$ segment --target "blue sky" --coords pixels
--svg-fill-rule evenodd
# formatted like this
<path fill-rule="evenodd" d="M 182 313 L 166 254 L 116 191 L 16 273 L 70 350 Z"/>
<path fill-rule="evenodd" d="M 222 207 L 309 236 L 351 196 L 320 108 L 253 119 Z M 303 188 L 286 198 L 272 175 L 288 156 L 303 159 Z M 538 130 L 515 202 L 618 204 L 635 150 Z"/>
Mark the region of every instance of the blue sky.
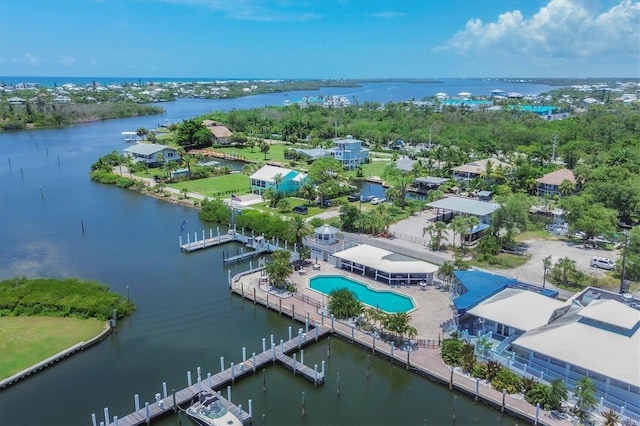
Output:
<path fill-rule="evenodd" d="M 0 76 L 180 77 L 249 78 L 436 78 L 459 77 L 640 77 L 640 1 L 627 0 L 217 0 L 1 0 L 0 5 Z"/>

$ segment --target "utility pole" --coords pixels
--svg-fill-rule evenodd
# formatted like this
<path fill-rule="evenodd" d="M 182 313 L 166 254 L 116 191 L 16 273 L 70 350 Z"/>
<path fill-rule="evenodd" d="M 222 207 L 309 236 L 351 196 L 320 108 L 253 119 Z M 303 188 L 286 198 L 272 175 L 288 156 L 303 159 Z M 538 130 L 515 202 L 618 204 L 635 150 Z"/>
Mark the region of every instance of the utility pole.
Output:
<path fill-rule="evenodd" d="M 555 154 L 557 143 L 557 135 L 554 135 L 553 145 L 552 156 L 552 161 L 555 165 Z"/>
<path fill-rule="evenodd" d="M 625 231 L 623 234 L 625 237 L 625 242 L 623 248 L 623 258 L 621 272 L 621 278 L 619 294 L 623 294 L 629 291 L 628 290 L 625 278 L 626 257 L 628 248 L 629 240 L 629 233 Z"/>

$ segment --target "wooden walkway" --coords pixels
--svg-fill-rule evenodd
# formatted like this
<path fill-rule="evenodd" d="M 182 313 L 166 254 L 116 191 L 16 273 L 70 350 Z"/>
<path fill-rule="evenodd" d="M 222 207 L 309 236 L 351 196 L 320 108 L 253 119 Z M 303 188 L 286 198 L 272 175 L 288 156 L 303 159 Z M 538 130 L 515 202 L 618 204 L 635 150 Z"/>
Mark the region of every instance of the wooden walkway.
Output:
<path fill-rule="evenodd" d="M 324 372 L 313 369 L 296 360 L 288 355 L 330 334 L 330 329 L 324 326 L 320 326 L 306 333 L 296 336 L 286 342 L 278 343 L 261 353 L 257 354 L 238 364 L 234 365 L 219 373 L 212 375 L 170 395 L 166 395 L 160 402 L 156 401 L 151 404 L 147 404 L 136 411 L 117 420 L 117 426 L 128 426 L 141 425 L 149 422 L 155 418 L 189 405 L 197 394 L 203 391 L 213 391 L 232 384 L 239 379 L 254 373 L 271 364 L 279 364 L 316 385 L 324 383 Z M 251 424 L 251 414 L 243 411 L 229 401 L 224 400 L 228 410 L 242 420 L 243 424 Z M 115 420 L 108 425 L 116 426 Z"/>
<path fill-rule="evenodd" d="M 534 424 L 553 426 L 569 426 L 571 422 L 565 419 L 559 419 L 541 408 L 536 416 L 536 407 L 519 398 L 515 395 L 505 394 L 492 388 L 482 381 L 477 381 L 457 369 L 453 370 L 442 361 L 438 348 L 423 348 L 409 353 L 395 348 L 388 343 L 358 329 L 318 313 L 319 305 L 295 297 L 283 299 L 260 290 L 244 288 L 243 277 L 234 277 L 231 284 L 231 291 L 249 300 L 253 303 L 260 304 L 280 314 L 284 314 L 301 323 L 318 324 L 320 329 L 328 328 L 330 333 L 338 336 L 392 362 L 449 387 L 453 390 L 466 394 L 509 414 Z"/>

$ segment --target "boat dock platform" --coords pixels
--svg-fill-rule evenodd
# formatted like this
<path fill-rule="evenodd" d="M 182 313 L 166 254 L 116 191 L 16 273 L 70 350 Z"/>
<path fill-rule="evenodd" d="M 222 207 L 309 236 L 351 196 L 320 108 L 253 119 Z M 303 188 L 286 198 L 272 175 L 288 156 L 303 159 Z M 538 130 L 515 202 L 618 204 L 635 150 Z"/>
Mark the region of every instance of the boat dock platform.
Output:
<path fill-rule="evenodd" d="M 251 235 L 245 235 L 244 227 L 240 233 L 236 229 L 232 229 L 222 235 L 218 227 L 214 235 L 213 229 L 209 229 L 209 233 L 208 238 L 204 229 L 200 237 L 197 232 L 186 235 L 187 243 L 184 242 L 182 235 L 179 238 L 180 250 L 187 253 L 220 245 L 231 242 L 237 242 L 243 244 L 248 250 L 240 248 L 235 255 L 230 256 L 223 252 L 223 261 L 225 264 L 242 261 L 253 257 L 271 253 L 282 249 L 290 251 L 291 255 L 291 261 L 293 262 L 299 259 L 298 247 L 294 244 L 292 250 L 287 241 L 285 241 L 282 247 L 279 239 L 273 238 L 269 241 L 262 236 L 255 236 L 252 231 Z"/>
<path fill-rule="evenodd" d="M 190 404 L 198 393 L 205 391 L 214 391 L 233 384 L 236 380 L 257 372 L 270 364 L 279 364 L 301 377 L 317 385 L 324 383 L 324 361 L 320 372 L 315 364 L 314 369 L 305 365 L 302 358 L 297 361 L 295 352 L 300 349 L 330 334 L 331 328 L 322 325 L 318 325 L 304 334 L 300 328 L 298 335 L 286 341 L 281 340 L 277 344 L 272 340 L 271 347 L 267 349 L 263 338 L 263 353 L 254 354 L 235 366 L 232 362 L 230 367 L 214 375 L 208 374 L 206 378 L 199 378 L 195 384 L 191 384 L 190 373 L 188 374 L 189 384 L 186 388 L 168 394 L 165 388 L 163 397 L 158 393 L 154 402 L 140 405 L 136 396 L 136 411 L 121 418 L 114 416 L 112 422 L 109 416 L 108 409 L 105 408 L 105 425 L 114 426 L 133 426 L 147 424 L 153 419 Z M 228 410 L 238 417 L 245 425 L 252 423 L 252 412 L 251 401 L 249 401 L 249 413 L 244 412 L 241 406 L 236 406 L 229 401 L 223 399 Z M 288 355 L 293 354 L 293 358 Z"/>

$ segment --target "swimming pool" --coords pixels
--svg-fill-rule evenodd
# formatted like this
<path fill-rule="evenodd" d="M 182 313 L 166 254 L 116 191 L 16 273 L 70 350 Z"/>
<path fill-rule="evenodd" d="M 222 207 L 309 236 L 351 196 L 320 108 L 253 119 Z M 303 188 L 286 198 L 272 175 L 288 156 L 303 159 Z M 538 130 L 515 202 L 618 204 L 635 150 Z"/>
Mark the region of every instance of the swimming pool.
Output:
<path fill-rule="evenodd" d="M 390 313 L 403 312 L 407 312 L 416 308 L 411 298 L 399 294 L 391 291 L 371 289 L 366 285 L 342 276 L 326 275 L 311 278 L 309 284 L 312 289 L 328 296 L 331 291 L 346 288 L 353 292 L 360 301 L 365 304 Z"/>

